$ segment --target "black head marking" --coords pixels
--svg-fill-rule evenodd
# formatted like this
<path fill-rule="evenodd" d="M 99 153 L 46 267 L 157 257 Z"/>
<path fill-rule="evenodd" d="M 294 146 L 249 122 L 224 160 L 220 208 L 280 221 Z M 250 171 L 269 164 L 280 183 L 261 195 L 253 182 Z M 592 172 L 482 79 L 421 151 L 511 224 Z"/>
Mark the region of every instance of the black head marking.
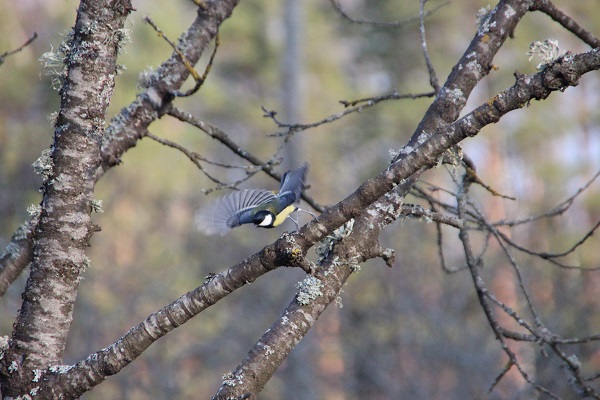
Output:
<path fill-rule="evenodd" d="M 254 216 L 253 217 L 253 222 L 255 226 L 266 227 L 268 228 L 273 227 L 273 222 L 275 221 L 275 217 L 273 213 L 267 210 L 261 210 L 257 212 L 256 212 Z"/>

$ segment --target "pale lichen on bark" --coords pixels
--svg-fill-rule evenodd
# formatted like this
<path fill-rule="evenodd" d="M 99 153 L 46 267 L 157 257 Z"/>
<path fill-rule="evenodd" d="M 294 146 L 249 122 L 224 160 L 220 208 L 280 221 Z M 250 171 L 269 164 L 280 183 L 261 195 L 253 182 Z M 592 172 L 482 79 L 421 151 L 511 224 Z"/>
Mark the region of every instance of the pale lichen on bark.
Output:
<path fill-rule="evenodd" d="M 49 150 L 44 152 L 34 166 L 44 179 L 40 216 L 32 235 L 33 247 L 31 272 L 23 297 L 23 304 L 14 328 L 12 339 L 2 361 L 4 372 L 8 371 L 8 379 L 4 380 L 2 389 L 4 396 L 19 396 L 36 389 L 31 384 L 39 374 L 32 372 L 61 361 L 72 319 L 73 309 L 81 274 L 89 263 L 86 252 L 93 229 L 90 216 L 95 182 L 95 172 L 100 164 L 100 139 L 104 120 L 114 85 L 117 45 L 114 41 L 114 27 L 123 27 L 126 15 L 114 12 L 110 2 L 81 1 L 76 25 L 60 47 L 60 53 L 44 57 L 56 71 L 55 77 L 62 79 L 60 111 L 55 122 L 54 142 Z"/>

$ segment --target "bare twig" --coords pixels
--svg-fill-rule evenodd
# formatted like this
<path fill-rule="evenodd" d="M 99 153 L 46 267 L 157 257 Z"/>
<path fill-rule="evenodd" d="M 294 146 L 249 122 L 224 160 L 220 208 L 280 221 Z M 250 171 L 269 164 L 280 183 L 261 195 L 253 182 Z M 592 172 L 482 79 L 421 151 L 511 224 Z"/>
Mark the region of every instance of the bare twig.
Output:
<path fill-rule="evenodd" d="M 36 32 L 34 32 L 32 36 L 23 44 L 17 48 L 13 50 L 5 52 L 1 54 L 0 55 L 0 64 L 1 66 L 4 62 L 6 57 L 7 57 L 21 51 L 35 40 L 38 36 Z"/>
<path fill-rule="evenodd" d="M 287 130 L 270 134 L 269 136 L 288 136 L 296 132 L 302 131 L 317 127 L 340 119 L 352 113 L 359 113 L 364 110 L 373 106 L 382 101 L 402 99 L 412 99 L 435 96 L 435 92 L 430 92 L 414 94 L 400 94 L 395 91 L 393 93 L 386 95 L 371 98 L 367 98 L 351 101 L 339 101 L 346 107 L 357 104 L 361 104 L 350 108 L 346 108 L 344 111 L 334 114 L 312 123 L 305 124 L 295 123 L 291 124 L 280 121 L 276 118 L 277 112 L 273 110 L 269 110 L 262 106 L 264 117 L 272 119 L 279 128 L 287 128 Z"/>
<path fill-rule="evenodd" d="M 220 43 L 218 31 L 215 36 L 215 46 L 202 76 L 201 77 L 192 64 L 183 53 L 158 27 L 149 17 L 145 17 L 144 21 L 150 25 L 157 33 L 159 37 L 163 38 L 171 47 L 181 60 L 188 71 L 195 81 L 194 87 L 184 92 L 178 90 L 172 93 L 176 97 L 187 97 L 192 95 L 198 91 L 205 81 L 212 67 L 215 56 Z"/>
<path fill-rule="evenodd" d="M 584 271 L 595 271 L 600 269 L 600 266 L 594 267 L 585 267 L 574 265 L 568 265 L 556 259 L 570 254 L 589 239 L 600 226 L 600 222 L 599 220 L 593 228 L 592 228 L 579 240 L 575 244 L 565 251 L 558 253 L 539 252 L 529 249 L 513 240 L 509 236 L 494 228 L 493 229 L 494 231 L 500 238 L 511 246 L 527 254 L 541 258 L 559 267 L 567 269 L 576 269 Z"/>
<path fill-rule="evenodd" d="M 423 53 L 428 71 L 429 75 L 430 83 L 437 94 L 440 89 L 439 82 L 434 68 L 430 58 L 425 35 L 425 12 L 424 7 L 427 0 L 420 0 L 420 9 L 419 13 L 420 21 L 420 32 L 422 53 Z"/>
<path fill-rule="evenodd" d="M 466 171 L 470 174 L 473 182 L 479 185 L 494 196 L 499 197 L 510 200 L 516 200 L 516 198 L 511 196 L 505 195 L 500 193 L 489 185 L 482 181 L 480 177 L 479 177 L 474 169 L 467 165 L 465 167 Z"/>
<path fill-rule="evenodd" d="M 516 355 L 506 343 L 502 334 L 502 330 L 493 313 L 487 300 L 489 292 L 479 271 L 480 266 L 478 261 L 474 256 L 470 239 L 469 231 L 465 226 L 459 230 L 459 237 L 462 243 L 466 261 L 470 271 L 475 289 L 479 299 L 480 304 L 491 328 L 497 339 L 501 344 L 502 349 L 509 358 L 509 362 L 516 367 L 523 378 L 537 390 L 555 399 L 560 398 L 544 387 L 534 382 L 527 372 L 523 368 L 520 364 Z M 467 205 L 467 196 L 471 182 L 466 173 L 463 182 L 458 194 L 457 201 L 458 218 L 464 218 Z M 499 381 L 497 378 L 491 388 L 495 387 Z M 505 375 L 501 373 L 500 378 Z"/>
<path fill-rule="evenodd" d="M 434 97 L 436 93 L 435 91 L 431 92 L 418 93 L 414 94 L 413 93 L 401 94 L 396 91 L 392 91 L 394 92 L 388 94 L 379 96 L 359 99 L 350 101 L 346 100 L 340 100 L 339 102 L 346 107 L 355 106 L 361 103 L 377 103 L 384 100 L 414 99 L 422 98 L 427 97 Z"/>
<path fill-rule="evenodd" d="M 512 368 L 514 364 L 513 360 L 509 359 L 500 373 L 499 373 L 490 386 L 488 390 L 488 394 L 490 394 L 494 391 L 496 387 L 504 377 Z"/>
<path fill-rule="evenodd" d="M 590 187 L 600 175 L 600 169 L 586 184 L 580 187 L 574 194 L 557 205 L 552 209 L 538 215 L 537 215 L 515 220 L 500 220 L 493 223 L 496 226 L 505 226 L 509 227 L 529 223 L 534 221 L 564 214 L 573 204 L 576 198 Z"/>
<path fill-rule="evenodd" d="M 278 160 L 274 157 L 265 162 L 251 153 L 245 150 L 234 141 L 225 132 L 218 128 L 209 124 L 174 106 L 169 108 L 168 114 L 203 131 L 212 138 L 217 140 L 243 159 L 248 161 L 255 166 L 260 168 L 271 177 L 277 181 L 281 181 L 281 175 L 275 172 L 273 167 L 278 164 Z M 315 210 L 321 212 L 325 208 L 310 196 L 304 192 L 301 198 Z"/>
<path fill-rule="evenodd" d="M 218 185 L 218 188 L 237 188 L 239 184 L 243 183 L 256 173 L 258 169 L 253 170 L 249 167 L 236 166 L 214 162 L 207 159 L 201 155 L 182 146 L 168 139 L 158 137 L 148 132 L 147 132 L 145 136 L 157 142 L 180 151 L 186 155 L 202 172 L 205 176 Z M 231 183 L 223 182 L 206 171 L 206 169 L 202 166 L 201 162 L 206 162 L 218 166 L 228 168 L 242 168 L 247 170 L 247 176 L 241 179 Z M 204 193 L 208 193 L 216 189 L 204 189 Z"/>
<path fill-rule="evenodd" d="M 344 18 L 349 21 L 356 24 L 362 24 L 378 26 L 401 27 L 417 21 L 420 19 L 420 16 L 414 16 L 407 18 L 395 21 L 391 21 L 387 22 L 383 21 L 377 21 L 350 17 L 342 8 L 338 0 L 330 0 L 334 10 Z M 425 11 L 424 16 L 428 16 L 431 15 L 443 7 L 450 3 L 450 1 L 447 1 L 426 12 Z"/>

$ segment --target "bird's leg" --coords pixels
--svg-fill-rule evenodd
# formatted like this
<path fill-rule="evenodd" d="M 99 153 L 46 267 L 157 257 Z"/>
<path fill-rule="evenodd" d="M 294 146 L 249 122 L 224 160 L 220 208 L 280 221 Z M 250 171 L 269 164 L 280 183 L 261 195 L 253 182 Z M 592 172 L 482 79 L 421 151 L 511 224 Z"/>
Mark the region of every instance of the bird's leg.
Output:
<path fill-rule="evenodd" d="M 313 218 L 317 218 L 318 216 L 312 212 L 311 211 L 298 208 L 297 207 L 296 211 L 300 211 L 311 215 Z"/>
<path fill-rule="evenodd" d="M 296 231 L 300 230 L 299 229 L 299 225 L 297 220 L 291 217 L 291 215 L 287 217 L 294 223 L 296 227 Z"/>

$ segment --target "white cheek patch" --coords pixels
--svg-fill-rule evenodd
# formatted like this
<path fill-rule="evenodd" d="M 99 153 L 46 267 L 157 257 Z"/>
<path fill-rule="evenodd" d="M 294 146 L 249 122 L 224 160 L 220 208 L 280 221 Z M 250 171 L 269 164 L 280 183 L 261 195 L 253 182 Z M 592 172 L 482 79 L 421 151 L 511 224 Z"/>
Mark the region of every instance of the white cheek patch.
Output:
<path fill-rule="evenodd" d="M 273 220 L 273 218 L 271 214 L 266 214 L 264 219 L 257 225 L 262 227 L 269 226 L 272 224 Z"/>

